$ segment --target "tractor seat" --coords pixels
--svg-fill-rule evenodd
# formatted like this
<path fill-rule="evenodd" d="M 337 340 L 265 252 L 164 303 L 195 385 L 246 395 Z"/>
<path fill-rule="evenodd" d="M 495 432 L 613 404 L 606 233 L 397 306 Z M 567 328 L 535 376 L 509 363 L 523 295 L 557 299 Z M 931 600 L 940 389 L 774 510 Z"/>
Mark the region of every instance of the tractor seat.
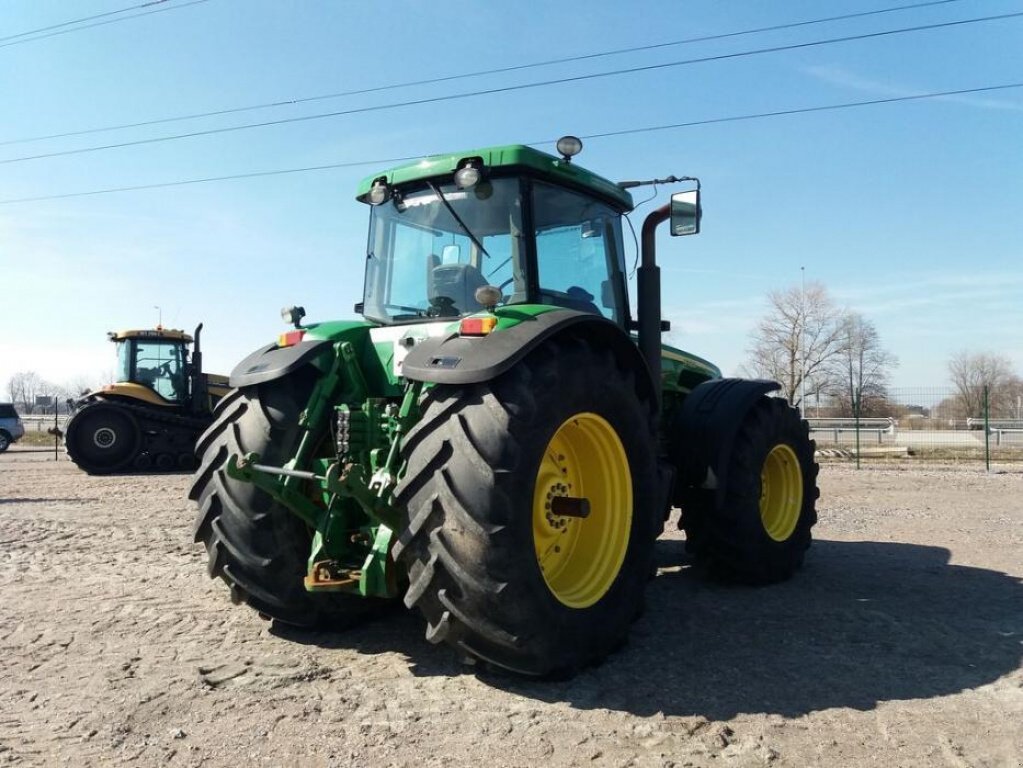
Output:
<path fill-rule="evenodd" d="M 428 297 L 432 306 L 440 308 L 444 314 L 456 315 L 477 312 L 484 308 L 475 300 L 475 291 L 488 283 L 478 268 L 468 264 L 447 264 L 434 267 L 431 271 Z"/>

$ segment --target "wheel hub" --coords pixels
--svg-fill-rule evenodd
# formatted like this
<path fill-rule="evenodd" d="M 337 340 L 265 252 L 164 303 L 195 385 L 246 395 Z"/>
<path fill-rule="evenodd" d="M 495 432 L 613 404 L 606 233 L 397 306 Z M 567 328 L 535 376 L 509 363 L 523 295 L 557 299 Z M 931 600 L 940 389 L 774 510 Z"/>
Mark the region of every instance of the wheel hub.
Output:
<path fill-rule="evenodd" d="M 547 586 L 558 600 L 569 607 L 584 608 L 596 603 L 613 586 L 628 549 L 632 510 L 632 488 L 630 467 L 620 439 L 612 426 L 602 417 L 592 413 L 579 413 L 563 422 L 550 440 L 539 467 L 534 491 L 533 532 L 536 557 Z"/>
<path fill-rule="evenodd" d="M 761 472 L 761 492 L 759 505 L 762 524 L 769 537 L 778 542 L 786 541 L 793 533 L 798 522 L 803 502 L 803 486 L 802 473 L 798 458 L 790 446 L 781 443 L 774 446 L 765 459 Z"/>
<path fill-rule="evenodd" d="M 101 427 L 93 433 L 93 441 L 94 445 L 102 449 L 110 449 L 117 441 L 117 435 L 115 431 L 108 427 Z"/>

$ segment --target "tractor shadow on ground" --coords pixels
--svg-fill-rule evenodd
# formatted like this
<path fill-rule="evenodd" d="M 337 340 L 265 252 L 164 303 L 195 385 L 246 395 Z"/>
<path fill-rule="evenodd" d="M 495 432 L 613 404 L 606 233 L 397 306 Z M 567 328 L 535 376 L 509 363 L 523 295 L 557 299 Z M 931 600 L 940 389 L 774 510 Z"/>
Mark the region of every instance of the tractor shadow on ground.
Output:
<path fill-rule="evenodd" d="M 484 679 L 491 686 L 540 700 L 567 702 L 581 709 L 602 708 L 642 715 L 700 715 L 713 720 L 729 719 L 740 713 L 773 713 L 790 717 L 839 706 L 869 711 L 882 701 L 943 696 L 989 683 L 1019 668 L 1023 657 L 1023 581 L 996 571 L 949 564 L 948 549 L 897 543 L 815 541 L 803 570 L 787 583 L 760 588 L 717 585 L 702 578 L 686 559 L 683 541 L 660 540 L 657 553 L 661 574 L 648 586 L 646 614 L 633 626 L 629 644 L 603 664 L 564 682 L 540 682 L 487 674 Z"/>
<path fill-rule="evenodd" d="M 424 637 L 424 622 L 417 612 L 409 611 L 398 601 L 362 625 L 352 629 L 339 631 L 316 631 L 272 622 L 269 629 L 270 634 L 290 642 L 327 649 L 350 649 L 366 655 L 400 654 L 407 660 L 414 675 L 424 677 L 438 676 L 447 677 L 474 673 L 475 668 L 461 662 L 448 646 L 430 644 Z"/>

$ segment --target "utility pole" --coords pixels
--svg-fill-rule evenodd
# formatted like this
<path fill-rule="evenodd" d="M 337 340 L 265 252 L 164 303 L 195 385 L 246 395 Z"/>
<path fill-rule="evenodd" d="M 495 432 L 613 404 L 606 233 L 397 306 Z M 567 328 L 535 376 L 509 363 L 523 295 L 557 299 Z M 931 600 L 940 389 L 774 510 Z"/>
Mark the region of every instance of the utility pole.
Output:
<path fill-rule="evenodd" d="M 162 329 L 162 308 L 155 304 L 153 308 L 158 310 L 158 329 Z"/>
<path fill-rule="evenodd" d="M 802 319 L 801 321 L 798 345 L 799 347 L 798 353 L 800 364 L 800 387 L 801 391 L 800 400 L 800 413 L 802 418 L 805 418 L 805 402 L 806 398 L 805 383 L 805 351 L 803 347 L 806 318 L 805 291 L 805 267 L 801 265 L 801 290 L 800 299 Z"/>

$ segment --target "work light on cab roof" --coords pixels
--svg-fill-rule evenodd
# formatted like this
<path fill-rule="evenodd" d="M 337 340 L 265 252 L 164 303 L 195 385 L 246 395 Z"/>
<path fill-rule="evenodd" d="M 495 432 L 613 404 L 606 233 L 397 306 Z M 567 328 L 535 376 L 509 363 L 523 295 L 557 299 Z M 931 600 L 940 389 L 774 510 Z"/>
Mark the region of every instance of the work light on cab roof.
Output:
<path fill-rule="evenodd" d="M 368 195 L 368 200 L 372 206 L 380 205 L 390 199 L 392 195 L 392 191 L 385 178 L 381 177 L 373 182 Z"/>
<path fill-rule="evenodd" d="M 482 158 L 476 157 L 461 160 L 454 174 L 454 183 L 461 189 L 469 189 L 477 185 L 483 177 Z"/>
<path fill-rule="evenodd" d="M 582 151 L 583 145 L 582 140 L 572 135 L 567 135 L 562 137 L 557 141 L 556 146 L 557 151 L 562 155 L 562 159 L 567 163 L 571 163 L 571 158 L 577 155 Z"/>

